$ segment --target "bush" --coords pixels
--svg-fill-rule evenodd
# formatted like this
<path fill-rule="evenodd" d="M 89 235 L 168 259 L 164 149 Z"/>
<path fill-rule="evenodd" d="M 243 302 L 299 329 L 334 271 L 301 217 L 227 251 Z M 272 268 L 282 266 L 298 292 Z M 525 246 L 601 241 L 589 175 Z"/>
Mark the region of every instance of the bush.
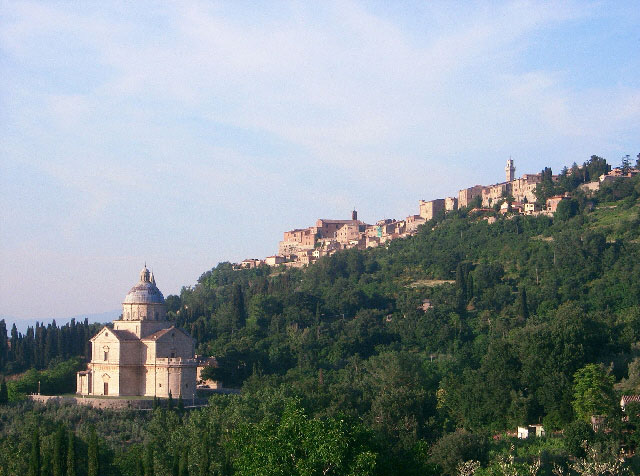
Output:
<path fill-rule="evenodd" d="M 7 383 L 10 402 L 17 401 L 23 399 L 28 394 L 33 393 L 37 393 L 39 386 L 41 394 L 51 395 L 74 392 L 76 387 L 76 380 L 75 376 L 76 372 L 82 369 L 85 365 L 80 358 L 74 358 L 60 363 L 47 370 L 39 371 L 32 369 L 26 372 L 20 379 L 13 381 Z"/>
<path fill-rule="evenodd" d="M 472 433 L 465 430 L 458 429 L 453 433 L 446 434 L 435 443 L 431 449 L 431 462 L 437 465 L 442 474 L 453 476 L 457 474 L 457 466 L 464 461 L 474 460 L 482 463 L 486 463 L 487 455 L 487 442 L 485 438 L 477 434 Z"/>
<path fill-rule="evenodd" d="M 590 424 L 582 420 L 578 420 L 570 424 L 564 429 L 565 445 L 566 450 L 572 455 L 578 457 L 583 457 L 586 455 L 584 447 L 584 442 L 590 443 L 594 442 L 595 434 Z"/>

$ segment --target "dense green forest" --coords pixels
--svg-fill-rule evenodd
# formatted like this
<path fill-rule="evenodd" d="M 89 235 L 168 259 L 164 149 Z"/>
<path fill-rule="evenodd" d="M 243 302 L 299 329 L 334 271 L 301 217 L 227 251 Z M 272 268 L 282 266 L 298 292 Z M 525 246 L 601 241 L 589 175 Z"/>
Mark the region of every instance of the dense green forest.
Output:
<path fill-rule="evenodd" d="M 437 216 L 412 237 L 396 240 L 376 249 L 341 251 L 305 269 L 268 268 L 236 270 L 226 262 L 203 274 L 196 285 L 166 298 L 170 318 L 197 338 L 199 354 L 216 356 L 220 367 L 208 369 L 210 376 L 242 390 L 241 395 L 215 396 L 205 409 L 184 411 L 182 404 L 145 413 L 112 412 L 20 401 L 20 381 L 10 382 L 12 404 L 0 408 L 0 474 L 229 475 L 404 475 L 621 474 L 635 470 L 635 457 L 620 463 L 619 452 L 632 455 L 640 438 L 640 409 L 630 404 L 624 416 L 619 405 L 620 395 L 640 392 L 640 175 L 605 185 L 593 196 L 584 195 L 577 186 L 609 168 L 604 160 L 594 156 L 580 168 L 565 169 L 557 182 L 545 181 L 539 187 L 538 198 L 571 191 L 554 216 L 498 216 L 494 224 L 464 209 Z M 543 423 L 547 437 L 518 440 L 505 434 L 520 425 Z M 73 377 L 74 361 L 62 363 L 51 358 L 48 373 Z M 591 416 L 598 415 L 601 431 L 592 431 Z"/>

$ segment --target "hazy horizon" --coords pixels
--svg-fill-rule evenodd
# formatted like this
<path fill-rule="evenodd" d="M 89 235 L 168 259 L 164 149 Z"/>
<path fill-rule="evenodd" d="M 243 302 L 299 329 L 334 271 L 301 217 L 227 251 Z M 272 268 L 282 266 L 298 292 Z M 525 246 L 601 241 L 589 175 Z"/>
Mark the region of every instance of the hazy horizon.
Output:
<path fill-rule="evenodd" d="M 453 8 L 449 2 L 344 1 L 311 3 L 110 2 L 106 4 L 26 1 L 0 4 L 0 175 L 0 314 L 24 320 L 36 316 L 76 316 L 116 310 L 146 261 L 164 295 L 176 294 L 218 263 L 274 254 L 285 230 L 312 225 L 317 218 L 347 218 L 354 205 L 363 221 L 404 217 L 418 212 L 418 200 L 454 196 L 460 188 L 503 181 L 505 160 L 514 158 L 517 176 L 551 166 L 555 171 L 596 154 L 617 165 L 623 155 L 640 153 L 640 64 L 637 2 L 571 2 L 552 4 L 522 1 L 474 2 Z"/>
<path fill-rule="evenodd" d="M 0 320 L 5 320 L 8 335 L 14 322 L 19 333 L 24 334 L 28 327 L 34 327 L 37 322 L 46 326 L 55 320 L 57 326 L 60 327 L 74 319 L 78 322 L 83 322 L 85 318 L 91 323 L 107 323 L 118 317 L 122 313 L 121 309 L 99 313 L 78 315 L 72 316 L 51 316 L 39 317 L 17 318 L 12 316 L 0 315 Z"/>

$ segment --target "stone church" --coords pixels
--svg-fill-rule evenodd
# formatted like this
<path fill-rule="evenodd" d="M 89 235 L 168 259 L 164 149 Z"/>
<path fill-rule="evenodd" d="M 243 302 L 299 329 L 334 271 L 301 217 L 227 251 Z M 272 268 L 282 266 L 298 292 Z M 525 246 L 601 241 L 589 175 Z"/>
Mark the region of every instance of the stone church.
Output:
<path fill-rule="evenodd" d="M 77 394 L 99 396 L 129 396 L 168 397 L 170 392 L 173 397 L 191 398 L 195 395 L 197 362 L 194 358 L 194 340 L 184 331 L 175 327 L 166 320 L 166 306 L 163 295 L 157 287 L 153 275 L 145 266 L 140 273 L 140 280 L 129 292 L 124 299 L 122 317 L 113 322 L 113 328 L 106 326 L 91 339 L 91 358 L 87 370 L 77 373 Z"/>

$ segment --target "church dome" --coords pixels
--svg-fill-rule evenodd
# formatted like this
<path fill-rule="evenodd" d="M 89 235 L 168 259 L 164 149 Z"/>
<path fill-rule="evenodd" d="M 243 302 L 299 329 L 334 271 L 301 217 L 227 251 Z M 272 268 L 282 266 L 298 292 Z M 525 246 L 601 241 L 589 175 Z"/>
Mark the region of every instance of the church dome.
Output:
<path fill-rule="evenodd" d="M 160 290 L 156 286 L 154 277 L 145 266 L 140 273 L 140 281 L 134 286 L 131 289 L 125 298 L 124 303 L 127 304 L 164 304 L 164 297 Z"/>

